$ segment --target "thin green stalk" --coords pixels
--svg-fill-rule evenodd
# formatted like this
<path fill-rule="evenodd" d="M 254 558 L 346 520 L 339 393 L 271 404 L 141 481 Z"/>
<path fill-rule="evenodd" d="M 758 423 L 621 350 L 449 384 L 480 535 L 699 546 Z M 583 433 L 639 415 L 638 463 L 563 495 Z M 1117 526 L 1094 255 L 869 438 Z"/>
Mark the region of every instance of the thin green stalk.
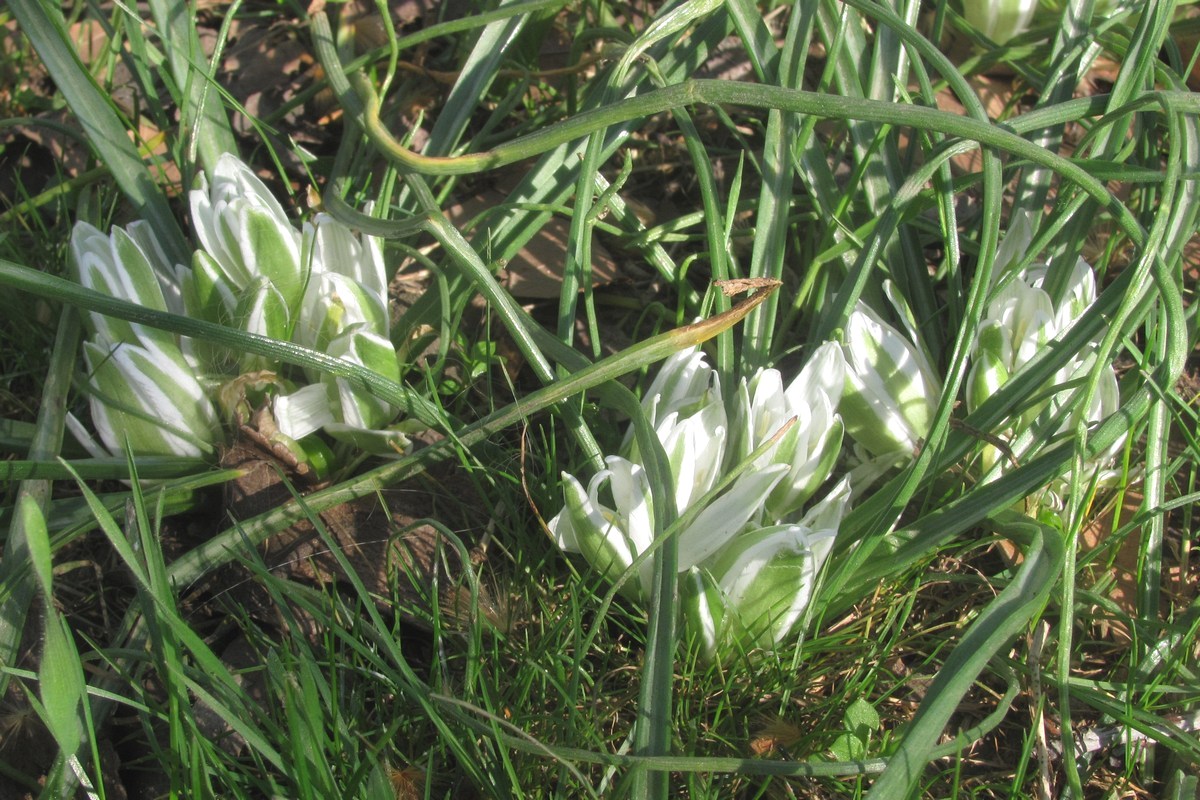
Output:
<path fill-rule="evenodd" d="M 90 458 L 70 460 L 64 462 L 43 458 L 0 462 L 0 481 L 16 480 L 34 482 L 48 486 L 50 481 L 70 479 L 74 473 L 88 480 L 126 480 L 130 478 L 125 458 Z M 139 473 L 143 479 L 158 479 L 185 476 L 207 468 L 205 462 L 196 458 L 142 456 L 138 458 Z"/>
<path fill-rule="evenodd" d="M 712 80 L 689 80 L 651 91 L 596 110 L 588 111 L 542 130 L 502 144 L 488 151 L 453 157 L 426 157 L 415 154 L 398 143 L 379 119 L 379 101 L 365 81 L 357 81 L 354 93 L 337 57 L 322 13 L 313 16 L 314 42 L 337 95 L 345 101 L 347 111 L 362 122 L 373 143 L 403 170 L 433 175 L 463 175 L 492 169 L 526 159 L 608 126 L 689 105 L 729 105 L 782 110 L 829 119 L 857 119 L 923 128 L 976 142 L 1050 168 L 1076 184 L 1127 225 L 1128 214 L 1104 184 L 1075 163 L 1031 143 L 1007 128 L 933 109 L 863 99 L 839 97 L 779 87 Z M 1152 102 L 1181 112 L 1200 104 L 1200 99 L 1183 92 L 1155 92 L 1139 101 L 1139 106 Z M 1101 98 L 1093 98 L 1085 107 L 1099 106 Z"/>
<path fill-rule="evenodd" d="M 732 217 L 722 213 L 712 164 L 703 146 L 699 134 L 685 109 L 679 109 L 676 113 L 676 119 L 684 135 L 685 142 L 699 186 L 704 210 L 703 214 L 711 275 L 714 282 L 730 279 L 729 250 L 729 233 L 732 223 Z M 717 336 L 715 366 L 723 385 L 733 385 L 735 380 L 733 339 L 731 332 Z M 722 312 L 730 308 L 730 300 L 721 292 L 716 298 L 714 307 L 717 312 Z"/>
<path fill-rule="evenodd" d="M 797 123 L 795 116 L 774 109 L 769 112 L 762 159 L 763 179 L 754 226 L 755 234 L 750 267 L 751 276 L 778 280 L 782 277 L 793 185 L 792 158 L 792 141 Z M 776 304 L 772 303 L 762 309 L 749 324 L 743 349 L 742 368 L 743 374 L 752 374 L 755 369 L 770 363 L 776 320 Z"/>
<path fill-rule="evenodd" d="M 537 325 L 499 284 L 475 251 L 437 207 L 429 204 L 428 191 L 415 192 L 425 207 L 429 231 L 442 245 L 452 260 L 472 282 L 480 293 L 490 302 L 521 352 L 529 362 L 538 378 L 546 385 L 551 385 L 556 379 L 553 369 L 530 333 Z M 574 435 L 589 460 L 595 465 L 602 464 L 602 454 L 598 444 L 576 409 L 564 406 L 563 411 Z M 411 175 L 405 179 L 411 187 L 425 186 L 419 176 Z"/>
<path fill-rule="evenodd" d="M 1091 24 L 1095 0 L 1071 0 L 1064 8 L 1059 28 L 1051 48 L 1051 70 L 1038 98 L 1037 107 L 1051 106 L 1070 100 L 1078 84 L 1079 76 L 1101 52 L 1099 44 L 1091 40 Z M 1053 175 L 1048 169 L 1022 169 L 1014 196 L 1014 210 L 1040 211 L 1044 206 Z M 1057 149 L 1063 134 L 1063 126 L 1052 126 L 1037 132 L 1029 138 L 1035 143 L 1048 149 Z"/>

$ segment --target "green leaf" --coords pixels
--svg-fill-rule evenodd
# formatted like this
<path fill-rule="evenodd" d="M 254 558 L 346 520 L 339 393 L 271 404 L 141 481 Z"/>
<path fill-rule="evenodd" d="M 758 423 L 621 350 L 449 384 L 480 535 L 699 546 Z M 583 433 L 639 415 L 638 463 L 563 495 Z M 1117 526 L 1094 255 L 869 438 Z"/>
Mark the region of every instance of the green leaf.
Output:
<path fill-rule="evenodd" d="M 854 737 L 866 745 L 869 741 L 871 734 L 880 729 L 881 721 L 877 711 L 865 698 L 859 697 L 847 709 L 844 715 L 845 724 Z"/>
<path fill-rule="evenodd" d="M 26 536 L 30 562 L 43 594 L 43 598 L 52 606 L 52 554 L 45 519 L 39 506 L 34 498 L 26 494 L 18 499 L 17 513 Z"/>
<path fill-rule="evenodd" d="M 82 741 L 83 725 L 79 714 L 85 690 L 82 668 L 69 629 L 54 604 L 52 581 L 52 551 L 44 517 L 35 499 L 23 494 L 18 500 L 18 510 L 25 532 L 31 564 L 42 591 L 45 620 L 43 648 L 38 673 L 40 698 L 46 711 L 46 724 L 64 754 L 73 755 Z"/>
<path fill-rule="evenodd" d="M 47 611 L 42 656 L 38 674 L 41 700 L 46 712 L 46 724 L 64 754 L 73 755 L 81 744 L 84 728 L 80 710 L 87 690 L 79 657 L 65 620 L 55 609 Z"/>
<path fill-rule="evenodd" d="M 1058 579 L 1064 558 L 1062 534 L 1013 511 L 1000 511 L 988 520 L 999 533 L 1012 539 L 1022 547 L 1025 558 L 1013 579 L 973 622 L 938 673 L 885 771 L 871 788 L 870 798 L 898 798 L 908 796 L 918 782 L 948 722 L 966 693 L 990 660 L 1011 643 L 1013 639 L 1043 607 L 1052 587 Z"/>

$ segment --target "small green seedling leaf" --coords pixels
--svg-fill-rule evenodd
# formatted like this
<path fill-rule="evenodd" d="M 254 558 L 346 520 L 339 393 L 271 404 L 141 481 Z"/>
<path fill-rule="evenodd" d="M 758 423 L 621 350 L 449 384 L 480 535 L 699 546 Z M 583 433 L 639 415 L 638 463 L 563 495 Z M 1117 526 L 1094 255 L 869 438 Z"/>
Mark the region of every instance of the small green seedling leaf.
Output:
<path fill-rule="evenodd" d="M 848 707 L 844 715 L 844 721 L 847 731 L 839 735 L 830 748 L 836 760 L 843 761 L 858 761 L 866 757 L 872 733 L 879 729 L 881 722 L 877 712 L 871 704 L 863 698 L 859 698 Z"/>

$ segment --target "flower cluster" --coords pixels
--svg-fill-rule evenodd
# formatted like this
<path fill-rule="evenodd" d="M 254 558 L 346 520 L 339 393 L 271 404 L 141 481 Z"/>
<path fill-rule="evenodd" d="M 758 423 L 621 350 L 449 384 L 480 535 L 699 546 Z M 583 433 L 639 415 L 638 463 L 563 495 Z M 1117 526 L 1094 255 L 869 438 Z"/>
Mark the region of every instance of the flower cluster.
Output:
<path fill-rule="evenodd" d="M 189 265 L 171 265 L 144 222 L 105 235 L 81 222 L 71 237 L 75 266 L 82 285 L 150 308 L 175 312 L 283 341 L 291 341 L 366 367 L 396 381 L 401 371 L 390 339 L 386 272 L 378 239 L 354 232 L 328 215 L 318 214 L 299 231 L 261 181 L 235 156 L 226 154 L 209 177 L 202 175 L 189 197 L 192 224 L 199 245 Z M 261 355 L 229 351 L 97 315 L 90 315 L 92 336 L 85 348 L 92 385 L 91 414 L 105 446 L 115 453 L 127 439 L 135 453 L 197 455 L 210 450 L 219 433 L 212 398 L 229 398 L 228 386 L 265 385 L 276 425 L 271 435 L 304 461 L 304 448 L 298 442 L 320 430 L 332 438 L 375 453 L 389 453 L 408 445 L 404 434 L 392 424 L 398 411 L 349 381 L 320 373 L 284 376 L 280 365 Z"/>
<path fill-rule="evenodd" d="M 666 361 L 643 400 L 644 411 L 669 459 L 678 512 L 692 519 L 678 534 L 679 563 L 690 629 L 710 658 L 733 646 L 770 648 L 794 632 L 808 605 L 816 579 L 849 504 L 848 482 L 839 483 L 804 511 L 807 504 L 829 478 L 843 439 L 843 424 L 837 410 L 844 381 L 844 358 L 839 344 L 829 342 L 816 350 L 805 369 L 785 388 L 778 370 L 765 369 L 743 382 L 729 399 L 722 392 L 719 377 L 698 350 L 681 351 Z M 590 480 L 586 489 L 571 475 L 563 473 L 565 507 L 549 524 L 558 546 L 581 553 L 633 598 L 645 599 L 650 591 L 650 561 L 642 556 L 655 544 L 653 496 L 636 447 L 628 440 L 621 455 L 608 457 L 607 466 Z M 742 471 L 724 491 L 718 491 L 722 478 L 740 467 Z M 632 575 L 625 575 L 641 556 L 640 565 Z"/>
<path fill-rule="evenodd" d="M 916 321 L 891 284 L 883 289 L 895 310 L 898 328 L 861 301 L 847 319 L 842 342 L 823 343 L 789 384 L 776 369 L 763 369 L 725 393 L 719 376 L 696 348 L 669 357 L 642 399 L 642 409 L 668 459 L 679 521 L 669 532 L 677 538 L 685 627 L 710 660 L 736 650 L 772 650 L 801 627 L 850 502 L 882 474 L 912 459 L 923 447 L 945 388 L 919 337 Z M 654 497 L 634 439 L 629 434 L 619 452 L 585 485 L 563 472 L 564 508 L 548 525 L 560 548 L 580 553 L 631 599 L 648 600 L 652 575 L 648 553 L 667 531 L 655 530 Z M 1021 271 L 993 294 L 978 333 L 965 395 L 971 411 L 1020 371 L 1039 352 L 1061 339 L 1096 298 L 1092 268 L 1079 260 L 1056 301 L 1045 288 L 1047 268 L 1040 265 Z M 1007 430 L 992 433 L 1019 441 L 1018 457 L 1055 444 L 1082 422 L 1092 424 L 1115 412 L 1120 400 L 1113 368 L 1097 364 L 1096 344 L 1078 350 L 1046 385 L 1038 388 Z M 990 439 L 983 448 L 981 480 L 995 479 L 1007 466 Z M 1003 264 L 1028 245 L 1028 232 L 1017 219 L 1000 255 Z M 1090 405 L 1083 411 L 1077 394 L 1097 377 Z M 1028 503 L 1039 507 L 1058 490 L 1053 485 Z"/>
<path fill-rule="evenodd" d="M 109 453 L 122 453 L 126 440 L 135 454 L 198 456 L 211 452 L 219 434 L 216 411 L 198 377 L 197 362 L 185 343 L 167 332 L 90 312 L 85 319 L 90 335 L 84 346 L 93 421 Z M 164 268 L 166 261 L 146 222 L 136 222 L 107 236 L 89 224 L 79 222 L 72 233 L 71 248 L 76 277 L 82 286 L 158 311 L 174 310 L 178 297 L 173 275 Z M 80 432 L 79 439 L 92 446 L 95 455 L 106 455 Z"/>

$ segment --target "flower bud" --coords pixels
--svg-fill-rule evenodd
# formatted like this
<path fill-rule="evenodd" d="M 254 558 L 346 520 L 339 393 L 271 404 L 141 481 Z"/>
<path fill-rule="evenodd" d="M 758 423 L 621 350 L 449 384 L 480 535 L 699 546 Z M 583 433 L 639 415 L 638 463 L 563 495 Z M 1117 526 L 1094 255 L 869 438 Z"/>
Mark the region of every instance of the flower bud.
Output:
<path fill-rule="evenodd" d="M 127 440 L 131 451 L 138 455 L 169 455 L 198 457 L 211 452 L 218 437 L 218 427 L 213 406 L 189 367 L 178 354 L 130 343 L 111 343 L 99 338 L 84 343 L 84 354 L 93 393 L 89 398 L 93 421 L 104 444 L 113 455 L 123 452 Z"/>
<path fill-rule="evenodd" d="M 847 432 L 873 455 L 912 454 L 927 435 L 941 390 L 941 382 L 919 348 L 861 301 L 848 320 L 843 349 L 847 368 L 845 389 L 839 407 Z"/>
<path fill-rule="evenodd" d="M 719 658 L 725 648 L 774 650 L 792 635 L 807 609 L 817 585 L 817 577 L 831 548 L 849 501 L 849 482 L 844 480 L 797 524 L 773 525 L 740 533 L 710 560 L 689 570 L 681 585 L 686 622 L 706 658 Z"/>
<path fill-rule="evenodd" d="M 756 459 L 755 466 L 760 469 L 774 463 L 789 465 L 789 470 L 775 487 L 766 503 L 766 517 L 775 522 L 800 509 L 829 475 L 841 448 L 844 426 L 836 411 L 845 381 L 845 364 L 840 347 L 829 341 L 817 349 L 804 368 L 785 390 L 779 371 L 772 369 L 761 370 L 751 380 L 742 382 L 737 401 L 739 428 L 736 458 L 740 462 L 778 433 L 791 420 L 796 420 L 774 446 Z"/>
<path fill-rule="evenodd" d="M 281 295 L 287 308 L 294 313 L 300 301 L 306 278 L 301 268 L 299 233 L 293 228 L 281 206 L 257 177 L 233 154 L 225 154 L 220 159 L 211 176 L 199 175 L 197 188 L 189 194 L 193 227 L 202 247 L 218 264 L 233 292 L 244 290 L 261 279 L 269 281 Z"/>
<path fill-rule="evenodd" d="M 76 276 L 81 285 L 114 298 L 125 300 L 153 310 L 163 311 L 167 309 L 155 268 L 139 244 L 125 230 L 115 227 L 109 236 L 87 223 L 78 222 L 72 231 L 71 249 Z M 163 347 L 174 345 L 171 333 L 96 313 L 88 313 L 86 317 L 91 331 L 97 336 L 114 343 L 154 344 Z"/>
<path fill-rule="evenodd" d="M 565 508 L 547 524 L 560 549 L 582 553 L 589 563 L 612 581 L 618 580 L 631 565 L 634 559 L 650 547 L 654 538 L 652 498 L 648 481 L 642 467 L 616 455 L 606 458 L 607 468 L 597 473 L 589 482 L 586 492 L 573 476 L 562 473 Z M 646 559 L 632 579 L 622 585 L 621 592 L 634 599 L 643 600 L 650 595 L 653 573 L 652 560 Z M 607 506 L 600 498 L 600 492 L 607 485 L 611 493 L 613 506 Z"/>
<path fill-rule="evenodd" d="M 369 392 L 367 388 L 353 379 L 324 375 L 319 380 L 336 400 L 335 421 L 324 424 L 324 431 L 337 440 L 377 455 L 393 455 L 407 447 L 410 441 L 403 431 L 389 426 L 396 416 L 397 409 Z M 400 370 L 395 351 L 389 340 L 379 335 L 359 330 L 349 330 L 333 340 L 328 347 L 328 354 L 360 365 L 397 383 L 400 379 Z"/>

